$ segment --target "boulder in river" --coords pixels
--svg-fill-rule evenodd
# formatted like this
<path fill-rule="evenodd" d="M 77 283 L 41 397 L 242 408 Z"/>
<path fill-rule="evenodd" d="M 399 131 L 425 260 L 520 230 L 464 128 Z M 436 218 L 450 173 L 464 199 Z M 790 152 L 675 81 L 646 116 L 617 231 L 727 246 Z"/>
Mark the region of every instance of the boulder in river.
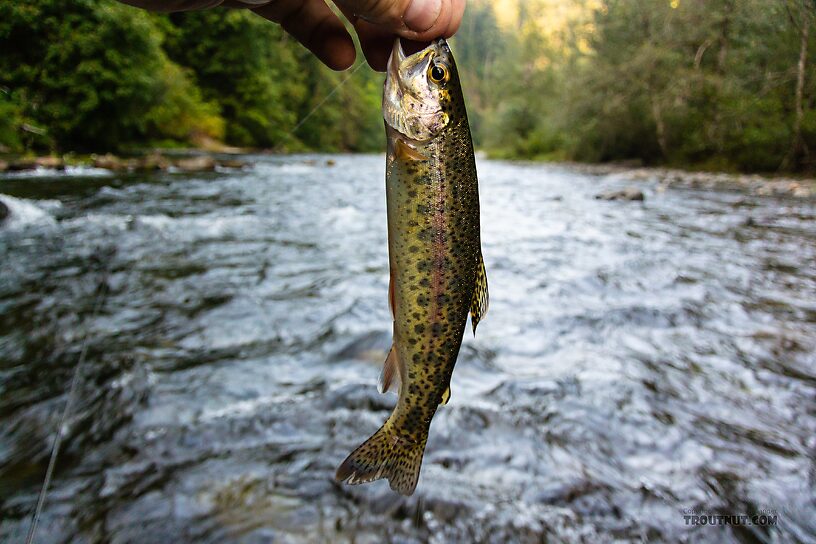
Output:
<path fill-rule="evenodd" d="M 35 166 L 43 168 L 57 170 L 65 170 L 65 161 L 61 157 L 51 156 L 44 156 L 42 157 L 38 157 L 34 160 Z"/>
<path fill-rule="evenodd" d="M 196 172 L 215 171 L 216 163 L 212 157 L 206 156 L 197 156 L 195 157 L 183 158 L 176 161 L 175 166 L 181 170 L 188 172 Z"/>
<path fill-rule="evenodd" d="M 128 166 L 127 162 L 112 154 L 108 153 L 103 155 L 91 155 L 92 163 L 94 167 L 114 171 L 119 171 L 126 170 Z"/>
<path fill-rule="evenodd" d="M 641 190 L 634 187 L 628 187 L 622 190 L 612 191 L 607 191 L 596 195 L 595 199 L 606 200 L 640 201 L 645 201 L 645 195 Z"/>
<path fill-rule="evenodd" d="M 217 161 L 217 165 L 224 168 L 238 169 L 242 169 L 246 167 L 247 163 L 243 161 L 235 159 L 220 159 Z"/>
<path fill-rule="evenodd" d="M 8 171 L 15 172 L 33 170 L 37 168 L 36 160 L 30 159 L 22 159 L 11 162 L 8 166 Z"/>
<path fill-rule="evenodd" d="M 4 223 L 9 216 L 10 215 L 10 211 L 7 205 L 1 200 L 0 201 L 0 227 Z"/>
<path fill-rule="evenodd" d="M 168 169 L 171 163 L 166 157 L 158 153 L 152 153 L 143 157 L 136 165 L 136 169 L 140 171 L 164 171 Z"/>
<path fill-rule="evenodd" d="M 0 172 L 4 172 L 8 169 L 9 165 L 8 162 L 1 160 L 0 161 Z"/>

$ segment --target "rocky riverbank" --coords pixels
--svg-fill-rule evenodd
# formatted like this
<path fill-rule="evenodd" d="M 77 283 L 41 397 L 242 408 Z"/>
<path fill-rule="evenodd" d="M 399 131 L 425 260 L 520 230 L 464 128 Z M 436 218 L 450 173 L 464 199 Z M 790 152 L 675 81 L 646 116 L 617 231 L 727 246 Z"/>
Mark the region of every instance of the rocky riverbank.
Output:
<path fill-rule="evenodd" d="M 157 152 L 153 152 L 137 157 L 122 157 L 111 154 L 97 155 L 91 155 L 86 157 L 64 156 L 45 156 L 30 158 L 20 158 L 9 160 L 0 160 L 0 173 L 7 172 L 21 172 L 41 169 L 45 170 L 64 171 L 67 167 L 76 166 L 82 166 L 99 168 L 117 172 L 144 172 L 163 171 L 202 172 L 213 171 L 217 168 L 227 168 L 240 169 L 248 166 L 246 162 L 238 159 L 205 154 L 177 156 L 173 156 Z"/>
<path fill-rule="evenodd" d="M 565 168 L 587 175 L 614 175 L 634 184 L 641 182 L 657 182 L 659 191 L 674 188 L 728 191 L 740 192 L 757 196 L 778 196 L 807 199 L 816 198 L 816 179 L 808 178 L 774 177 L 755 174 L 738 174 L 688 171 L 676 169 L 634 166 L 622 164 L 598 164 L 564 163 Z M 94 167 L 120 173 L 132 172 L 137 173 L 161 171 L 194 172 L 207 172 L 222 168 L 231 169 L 242 169 L 249 165 L 245 160 L 217 154 L 190 154 L 178 155 L 160 152 L 152 152 L 136 157 L 123 157 L 111 154 L 95 155 L 80 157 L 71 155 L 8 159 L 0 159 L 0 173 L 29 171 L 38 169 L 60 171 L 72 166 Z M 608 200 L 643 200 L 642 192 L 636 185 L 623 191 L 598 194 L 597 198 Z"/>
<path fill-rule="evenodd" d="M 783 177 L 772 177 L 755 174 L 737 174 L 687 171 L 677 169 L 646 167 L 632 167 L 624 165 L 566 163 L 567 168 L 589 175 L 615 175 L 626 181 L 641 182 L 657 181 L 659 191 L 675 188 L 713 190 L 741 192 L 757 196 L 778 196 L 807 199 L 816 198 L 816 179 Z"/>

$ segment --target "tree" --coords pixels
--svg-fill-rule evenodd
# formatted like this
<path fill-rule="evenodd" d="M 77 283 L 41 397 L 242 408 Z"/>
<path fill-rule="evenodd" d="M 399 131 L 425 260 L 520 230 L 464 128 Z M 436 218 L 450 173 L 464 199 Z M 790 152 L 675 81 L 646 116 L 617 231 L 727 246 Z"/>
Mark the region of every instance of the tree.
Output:
<path fill-rule="evenodd" d="M 185 75 L 173 71 L 161 48 L 161 34 L 146 13 L 112 2 L 83 0 L 67 3 L 51 0 L 39 0 L 25 3 L 7 2 L 0 5 L 0 48 L 5 52 L 0 58 L 0 86 L 9 89 L 9 96 L 26 120 L 43 128 L 48 139 L 37 143 L 63 149 L 94 150 L 114 149 L 125 144 L 163 136 L 162 129 L 151 122 L 151 109 L 166 98 L 167 85 L 176 85 L 175 97 L 182 97 L 191 89 Z M 186 101 L 208 117 L 201 129 L 207 131 L 207 125 L 217 128 L 217 123 L 212 120 L 212 112 L 194 96 Z"/>

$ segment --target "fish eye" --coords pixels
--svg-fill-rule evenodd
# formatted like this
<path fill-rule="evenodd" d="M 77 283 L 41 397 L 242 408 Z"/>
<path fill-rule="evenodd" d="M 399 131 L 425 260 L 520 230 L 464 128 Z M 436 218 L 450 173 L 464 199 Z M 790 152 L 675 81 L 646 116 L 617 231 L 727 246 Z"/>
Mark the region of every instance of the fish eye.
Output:
<path fill-rule="evenodd" d="M 431 81 L 437 84 L 443 83 L 447 81 L 449 77 L 448 70 L 443 65 L 439 64 L 432 64 L 429 68 L 428 74 Z"/>

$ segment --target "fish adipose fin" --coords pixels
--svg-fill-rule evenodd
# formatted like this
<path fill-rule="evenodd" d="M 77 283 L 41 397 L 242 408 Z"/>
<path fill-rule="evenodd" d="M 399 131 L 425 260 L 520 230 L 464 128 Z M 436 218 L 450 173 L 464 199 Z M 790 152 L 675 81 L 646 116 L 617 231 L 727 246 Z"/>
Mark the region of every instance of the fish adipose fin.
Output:
<path fill-rule="evenodd" d="M 394 345 L 392 345 L 384 364 L 378 383 L 378 391 L 382 394 L 392 389 L 392 385 L 395 390 L 401 381 L 397 352 Z"/>
<path fill-rule="evenodd" d="M 387 421 L 375 434 L 350 454 L 337 470 L 335 478 L 340 482 L 346 481 L 351 485 L 371 482 L 383 478 L 388 479 L 391 489 L 407 496 L 412 495 L 417 484 L 426 441 L 415 443 L 399 436 L 391 429 Z"/>
<path fill-rule="evenodd" d="M 487 278 L 483 258 L 480 252 L 476 279 L 476 283 L 470 308 L 471 321 L 474 335 L 475 336 L 477 326 L 487 313 L 489 305 L 489 299 Z"/>

